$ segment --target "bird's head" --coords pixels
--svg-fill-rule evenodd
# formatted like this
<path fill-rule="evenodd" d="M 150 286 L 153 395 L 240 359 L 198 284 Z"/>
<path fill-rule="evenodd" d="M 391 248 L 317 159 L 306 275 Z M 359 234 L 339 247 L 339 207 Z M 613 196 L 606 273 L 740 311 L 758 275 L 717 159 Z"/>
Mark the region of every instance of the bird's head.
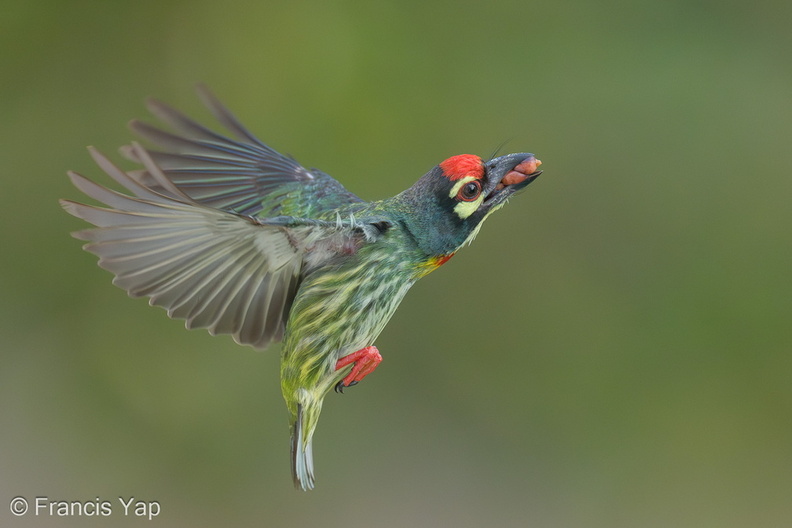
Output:
<path fill-rule="evenodd" d="M 478 156 L 467 154 L 458 155 L 447 159 L 432 169 L 401 195 L 410 209 L 405 221 L 421 247 L 428 255 L 449 255 L 474 237 L 485 219 L 493 212 L 503 206 L 508 198 L 524 188 L 541 174 L 539 167 L 542 163 L 530 153 L 515 153 L 484 161 Z"/>

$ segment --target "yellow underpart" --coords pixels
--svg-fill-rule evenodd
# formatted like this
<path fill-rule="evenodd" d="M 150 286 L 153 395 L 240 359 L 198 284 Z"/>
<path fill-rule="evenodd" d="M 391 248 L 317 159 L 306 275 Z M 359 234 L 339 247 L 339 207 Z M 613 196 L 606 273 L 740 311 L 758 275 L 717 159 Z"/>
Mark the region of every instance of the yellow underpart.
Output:
<path fill-rule="evenodd" d="M 463 220 L 467 218 L 477 210 L 481 204 L 484 198 L 482 193 L 476 200 L 469 202 L 462 201 L 456 204 L 453 211 Z M 473 176 L 465 176 L 456 183 L 452 188 L 449 194 L 450 198 L 454 199 L 457 195 L 460 189 L 469 182 L 479 179 Z"/>

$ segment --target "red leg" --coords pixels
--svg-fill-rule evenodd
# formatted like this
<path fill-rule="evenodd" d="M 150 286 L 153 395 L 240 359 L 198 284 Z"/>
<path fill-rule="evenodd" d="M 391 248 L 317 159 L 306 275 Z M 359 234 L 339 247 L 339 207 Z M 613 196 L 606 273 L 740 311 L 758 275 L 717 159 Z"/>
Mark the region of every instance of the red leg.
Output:
<path fill-rule="evenodd" d="M 344 387 L 349 387 L 355 385 L 367 375 L 374 371 L 382 359 L 378 349 L 374 346 L 369 346 L 339 359 L 336 364 L 336 370 L 340 369 L 350 364 L 355 363 L 350 373 L 341 381 L 335 387 L 336 392 L 343 392 Z"/>

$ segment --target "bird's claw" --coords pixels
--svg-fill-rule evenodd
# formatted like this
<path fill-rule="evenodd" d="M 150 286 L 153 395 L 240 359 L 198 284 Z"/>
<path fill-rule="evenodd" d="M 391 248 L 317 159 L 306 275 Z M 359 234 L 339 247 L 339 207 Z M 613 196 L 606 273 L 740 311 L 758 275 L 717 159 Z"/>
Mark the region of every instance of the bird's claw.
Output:
<path fill-rule="evenodd" d="M 381 356 L 375 346 L 369 346 L 343 357 L 336 362 L 336 370 L 337 370 L 353 363 L 353 367 L 349 374 L 335 385 L 335 392 L 343 394 L 344 388 L 350 387 L 355 385 L 367 375 L 373 371 L 381 361 Z"/>
<path fill-rule="evenodd" d="M 360 382 L 358 381 L 352 381 L 348 384 L 345 384 L 343 379 L 336 384 L 334 389 L 336 393 L 344 394 L 344 388 L 345 388 L 351 387 L 356 385 Z"/>

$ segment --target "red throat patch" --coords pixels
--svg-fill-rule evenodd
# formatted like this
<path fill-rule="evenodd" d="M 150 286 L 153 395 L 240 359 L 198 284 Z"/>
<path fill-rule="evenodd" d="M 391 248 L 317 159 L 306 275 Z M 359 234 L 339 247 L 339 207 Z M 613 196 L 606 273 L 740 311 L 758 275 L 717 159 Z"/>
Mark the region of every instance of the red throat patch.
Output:
<path fill-rule="evenodd" d="M 422 277 L 430 273 L 438 268 L 450 260 L 454 255 L 454 253 L 444 255 L 431 257 L 419 266 L 418 271 L 418 277 Z"/>
<path fill-rule="evenodd" d="M 472 176 L 480 179 L 484 173 L 484 167 L 481 158 L 475 155 L 467 154 L 462 154 L 447 159 L 439 164 L 445 176 L 452 181 L 461 179 L 467 176 Z"/>
<path fill-rule="evenodd" d="M 438 257 L 435 257 L 433 261 L 433 266 L 438 267 L 444 264 L 453 257 L 455 253 L 452 253 Z"/>

